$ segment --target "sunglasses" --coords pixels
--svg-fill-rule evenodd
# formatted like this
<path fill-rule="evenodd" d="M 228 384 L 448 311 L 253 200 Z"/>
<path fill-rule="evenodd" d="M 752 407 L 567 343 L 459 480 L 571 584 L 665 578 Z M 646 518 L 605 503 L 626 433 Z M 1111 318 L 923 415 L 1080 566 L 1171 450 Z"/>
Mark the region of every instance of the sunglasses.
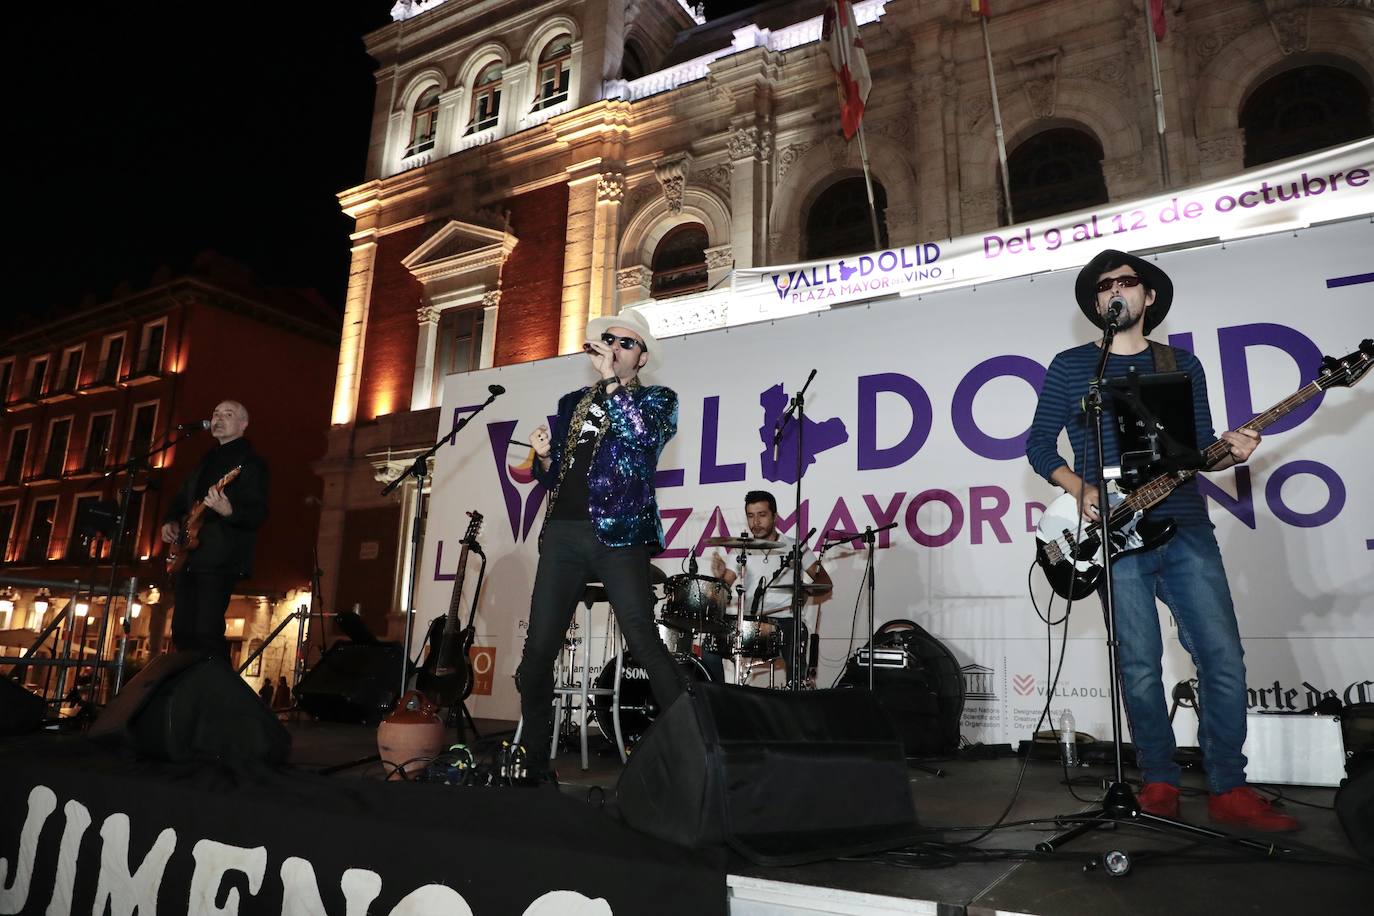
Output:
<path fill-rule="evenodd" d="M 600 340 L 607 345 L 613 347 L 618 343 L 621 348 L 627 350 L 633 350 L 638 348 L 647 353 L 647 347 L 640 341 L 634 338 L 628 337 L 621 337 L 608 332 L 600 335 Z"/>
<path fill-rule="evenodd" d="M 1135 275 L 1124 275 L 1116 277 L 1101 279 L 1096 285 L 1096 291 L 1099 293 L 1106 292 L 1112 289 L 1114 285 L 1118 284 L 1125 289 L 1134 288 L 1142 283 L 1142 278 Z"/>

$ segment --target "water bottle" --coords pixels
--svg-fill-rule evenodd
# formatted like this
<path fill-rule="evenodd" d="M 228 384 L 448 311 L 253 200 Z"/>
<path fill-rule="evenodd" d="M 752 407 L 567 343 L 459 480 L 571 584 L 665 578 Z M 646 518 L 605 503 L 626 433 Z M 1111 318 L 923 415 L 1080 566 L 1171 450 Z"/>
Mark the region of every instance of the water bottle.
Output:
<path fill-rule="evenodd" d="M 1059 737 L 1062 761 L 1066 767 L 1077 767 L 1079 762 L 1076 739 L 1076 723 L 1071 709 L 1066 708 L 1061 714 L 1059 722 Z"/>

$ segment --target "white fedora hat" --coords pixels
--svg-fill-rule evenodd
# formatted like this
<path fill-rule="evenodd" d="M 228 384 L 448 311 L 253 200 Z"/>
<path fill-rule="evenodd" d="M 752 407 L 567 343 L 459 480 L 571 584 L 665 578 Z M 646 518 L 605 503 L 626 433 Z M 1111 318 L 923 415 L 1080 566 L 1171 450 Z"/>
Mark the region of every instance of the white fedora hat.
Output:
<path fill-rule="evenodd" d="M 658 342 L 651 332 L 647 321 L 637 309 L 627 308 L 616 315 L 593 318 L 588 322 L 585 334 L 587 341 L 599 340 L 601 335 L 614 327 L 621 327 L 634 331 L 643 340 L 648 359 L 642 368 L 650 371 L 661 365 L 661 355 L 658 351 Z"/>

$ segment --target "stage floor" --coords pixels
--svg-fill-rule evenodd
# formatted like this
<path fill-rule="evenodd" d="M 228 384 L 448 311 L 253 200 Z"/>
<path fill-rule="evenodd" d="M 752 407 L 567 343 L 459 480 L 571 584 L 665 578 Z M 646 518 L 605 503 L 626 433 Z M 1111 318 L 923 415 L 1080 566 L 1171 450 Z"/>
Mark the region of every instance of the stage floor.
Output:
<path fill-rule="evenodd" d="M 780 916 L 791 913 L 927 913 L 942 916 L 1008 914 L 1067 916 L 1129 913 L 1138 916 L 1222 916 L 1233 913 L 1294 914 L 1366 914 L 1374 892 L 1374 870 L 1303 863 L 1236 849 L 1220 849 L 1128 824 L 1094 832 L 1052 855 L 1033 854 L 1035 844 L 1055 832 L 1052 816 L 1090 810 L 1090 802 L 1075 800 L 1063 783 L 1063 770 L 1056 762 L 1032 761 L 1026 768 L 1015 805 L 1005 820 L 1036 822 L 997 830 L 973 845 L 986 859 L 928 868 L 893 856 L 866 861 L 833 861 L 787 868 L 763 868 L 733 857 L 728 866 L 729 906 L 733 916 Z M 919 822 L 932 841 L 951 842 L 970 839 L 975 834 L 942 828 L 984 825 L 995 821 L 1011 799 L 1023 765 L 1020 758 L 926 761 L 944 771 L 941 777 L 912 767 L 912 794 Z M 1320 855 L 1354 856 L 1332 809 L 1335 790 L 1285 786 L 1271 788 L 1282 793 L 1284 809 L 1303 821 L 1303 831 L 1283 838 L 1232 831 L 1254 839 L 1272 840 Z M 305 769 L 318 769 L 375 754 L 372 730 L 362 727 L 304 721 L 289 723 L 295 741 L 291 763 Z M 576 749 L 561 754 L 556 763 L 562 792 L 582 800 L 603 790 L 611 807 L 621 764 L 609 744 L 593 737 L 589 769 L 583 772 Z M 1182 819 L 1209 827 L 1201 774 L 1189 773 L 1184 782 L 1196 791 L 1184 796 Z M 1118 879 L 1088 865 L 1113 848 L 1130 852 L 1131 873 Z M 1074 789 L 1084 799 L 1094 799 L 1097 783 L 1111 772 L 1106 766 L 1079 769 Z M 485 739 L 509 737 L 515 723 L 477 720 Z M 333 778 L 382 778 L 382 768 L 372 764 L 337 773 Z M 1025 860 L 991 858 L 1000 849 L 1027 855 Z"/>

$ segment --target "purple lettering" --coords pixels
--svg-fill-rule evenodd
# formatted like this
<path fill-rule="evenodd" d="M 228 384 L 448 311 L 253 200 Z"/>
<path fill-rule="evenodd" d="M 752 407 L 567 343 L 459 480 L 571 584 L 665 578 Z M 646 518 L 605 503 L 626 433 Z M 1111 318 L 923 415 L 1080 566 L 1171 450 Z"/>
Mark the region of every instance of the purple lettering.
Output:
<path fill-rule="evenodd" d="M 1318 527 L 1333 520 L 1343 508 L 1346 498 L 1345 486 L 1339 476 L 1332 468 L 1315 461 L 1297 459 L 1275 469 L 1266 483 L 1265 495 L 1271 510 L 1277 519 L 1295 527 L 1306 528 Z M 1323 506 L 1310 513 L 1301 513 L 1292 509 L 1283 501 L 1282 492 L 1283 485 L 1290 479 L 1301 474 L 1306 474 L 1317 478 L 1325 484 L 1328 491 L 1328 498 Z"/>
<path fill-rule="evenodd" d="M 744 462 L 724 465 L 717 464 L 717 453 L 719 434 L 719 396 L 711 396 L 704 399 L 703 404 L 702 437 L 700 455 L 699 483 L 704 484 L 711 484 L 743 481 L 746 476 L 746 466 Z"/>
<path fill-rule="evenodd" d="M 1011 538 L 1002 519 L 1010 505 L 1009 495 L 999 486 L 976 486 L 969 489 L 969 522 L 971 543 L 976 545 L 984 542 L 982 528 L 985 523 L 990 527 L 999 543 L 1011 543 Z M 987 497 L 992 500 L 991 506 L 985 506 L 984 502 Z"/>
<path fill-rule="evenodd" d="M 1251 399 L 1246 349 L 1257 346 L 1270 346 L 1282 351 L 1292 358 L 1305 381 L 1314 378 L 1320 366 L 1321 352 L 1311 340 L 1296 330 L 1282 325 L 1267 323 L 1258 323 L 1218 329 L 1218 338 L 1228 423 L 1228 428 L 1234 429 L 1249 421 L 1257 413 Z M 1267 428 L 1266 434 L 1270 435 L 1295 428 L 1315 413 L 1325 394 L 1318 394 Z"/>
<path fill-rule="evenodd" d="M 1003 355 L 988 359 L 974 367 L 960 382 L 954 393 L 951 409 L 953 426 L 960 441 L 971 451 L 980 456 L 993 460 L 1023 460 L 1025 453 L 1025 442 L 1029 432 L 1029 425 L 1020 433 L 1010 438 L 998 438 L 987 435 L 977 425 L 972 413 L 973 402 L 979 390 L 990 380 L 1003 376 L 1011 376 L 1025 380 L 1034 392 L 1038 392 L 1043 384 L 1046 370 L 1033 360 L 1017 355 Z"/>
<path fill-rule="evenodd" d="M 1250 469 L 1244 466 L 1235 468 L 1237 495 L 1234 499 L 1204 475 L 1197 475 L 1199 492 L 1206 498 L 1211 500 L 1230 513 L 1253 531 L 1256 527 L 1256 516 L 1253 501 L 1253 493 Z"/>
<path fill-rule="evenodd" d="M 926 547 L 941 547 L 951 542 L 958 536 L 963 524 L 963 509 L 956 497 L 948 491 L 937 489 L 930 489 L 917 494 L 907 508 L 904 521 L 909 535 L 919 544 Z M 919 510 L 929 502 L 942 502 L 951 512 L 951 521 L 944 531 L 937 534 L 926 533 L 920 526 L 918 519 Z"/>
<path fill-rule="evenodd" d="M 906 496 L 905 491 L 894 494 L 885 508 L 880 508 L 875 497 L 866 494 L 863 498 L 873 518 L 876 527 L 882 527 L 894 521 Z M 878 549 L 884 549 L 890 547 L 890 540 L 891 530 L 881 532 L 878 536 Z"/>
<path fill-rule="evenodd" d="M 928 439 L 932 427 L 933 413 L 930 399 L 920 384 L 910 377 L 897 373 L 882 373 L 858 378 L 858 470 L 884 469 L 900 465 L 915 455 Z M 894 394 L 905 400 L 912 417 L 909 428 L 904 437 L 895 445 L 884 448 L 877 447 L 878 419 L 877 400 L 881 393 Z"/>

